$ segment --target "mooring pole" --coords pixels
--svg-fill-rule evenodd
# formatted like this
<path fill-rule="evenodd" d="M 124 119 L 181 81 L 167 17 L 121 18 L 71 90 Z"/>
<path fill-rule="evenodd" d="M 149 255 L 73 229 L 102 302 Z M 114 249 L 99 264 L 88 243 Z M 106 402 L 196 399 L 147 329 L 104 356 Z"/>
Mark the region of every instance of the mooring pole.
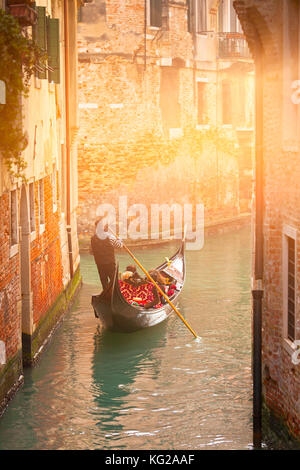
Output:
<path fill-rule="evenodd" d="M 252 355 L 253 392 L 253 445 L 255 449 L 261 448 L 262 436 L 262 364 L 261 360 L 262 338 L 262 303 L 263 291 L 259 289 L 257 290 L 252 290 L 253 302 L 253 332 Z"/>
<path fill-rule="evenodd" d="M 256 92 L 255 96 L 256 108 L 256 132 L 255 155 L 255 228 L 254 232 L 255 238 L 255 246 L 254 271 L 252 291 L 253 303 L 252 332 L 253 336 L 252 341 L 252 363 L 253 385 L 253 446 L 257 449 L 261 448 L 262 438 L 262 309 L 263 287 L 263 186 L 263 77 L 262 58 L 263 60 L 262 48 L 259 48 L 256 55 Z"/>

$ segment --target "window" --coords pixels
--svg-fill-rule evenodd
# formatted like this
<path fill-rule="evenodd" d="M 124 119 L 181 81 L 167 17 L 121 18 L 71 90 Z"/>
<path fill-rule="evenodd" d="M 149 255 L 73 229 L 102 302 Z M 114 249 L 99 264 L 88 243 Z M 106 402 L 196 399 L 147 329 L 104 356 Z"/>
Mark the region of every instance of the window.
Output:
<path fill-rule="evenodd" d="M 38 6 L 37 9 L 37 20 L 36 24 L 32 28 L 33 33 L 33 37 L 38 46 L 44 51 L 46 52 L 47 50 L 46 24 L 46 7 L 42 7 Z M 37 65 L 37 69 L 36 76 L 40 79 L 47 79 L 47 72 L 44 66 Z"/>
<path fill-rule="evenodd" d="M 188 32 L 192 33 L 193 32 L 192 19 L 193 18 L 192 11 L 192 4 L 193 0 L 187 0 L 187 28 Z"/>
<path fill-rule="evenodd" d="M 292 342 L 294 342 L 296 338 L 296 301 L 295 303 L 296 295 L 296 230 L 290 227 L 285 227 L 283 239 L 283 282 L 284 318 L 284 337 Z"/>
<path fill-rule="evenodd" d="M 219 32 L 237 32 L 242 33 L 242 29 L 233 5 L 233 0 L 221 0 L 218 11 L 218 22 L 219 26 L 218 28 Z"/>
<path fill-rule="evenodd" d="M 207 23 L 207 0 L 189 0 L 187 4 L 188 8 L 188 32 L 200 33 L 208 30 Z"/>
<path fill-rule="evenodd" d="M 288 311 L 287 309 L 288 317 L 288 337 L 291 341 L 295 341 L 295 240 L 287 236 L 288 252 L 288 287 Z"/>
<path fill-rule="evenodd" d="M 17 194 L 17 190 L 15 190 L 10 192 L 10 246 L 12 246 L 17 245 L 18 241 L 18 211 Z"/>
<path fill-rule="evenodd" d="M 231 88 L 231 84 L 229 80 L 223 80 L 222 83 L 222 122 L 224 125 L 228 125 L 232 124 L 232 107 Z"/>
<path fill-rule="evenodd" d="M 57 175 L 56 166 L 54 163 L 53 167 L 52 182 L 53 200 L 53 212 L 56 212 L 57 208 L 58 193 L 57 186 Z"/>
<path fill-rule="evenodd" d="M 160 28 L 162 25 L 162 0 L 149 0 L 149 5 L 148 24 L 151 26 Z"/>
<path fill-rule="evenodd" d="M 206 87 L 206 83 L 202 82 L 197 82 L 197 123 L 198 125 L 207 124 L 206 121 Z"/>
<path fill-rule="evenodd" d="M 60 205 L 62 213 L 64 214 L 66 210 L 66 157 L 65 146 L 62 142 L 61 147 L 61 152 L 60 169 L 61 167 L 60 175 L 60 179 L 59 183 L 60 189 Z"/>
<path fill-rule="evenodd" d="M 165 134 L 169 136 L 169 129 L 174 128 L 179 129 L 181 120 L 180 117 L 181 112 L 179 100 L 179 69 L 171 67 L 165 66 L 167 67 L 161 67 L 160 99 L 160 103 L 163 125 Z"/>
<path fill-rule="evenodd" d="M 238 88 L 239 114 L 239 118 L 240 126 L 242 126 L 246 125 L 246 98 L 247 94 L 246 85 L 245 79 L 241 77 L 238 84 Z"/>
<path fill-rule="evenodd" d="M 37 21 L 33 29 L 33 37 L 38 46 L 48 54 L 48 67 L 37 65 L 37 69 L 36 76 L 40 79 L 47 79 L 47 68 L 48 70 L 48 78 L 49 82 L 60 83 L 60 53 L 59 30 L 59 20 L 55 18 L 46 17 L 46 7 L 38 6 L 37 9 Z"/>
<path fill-rule="evenodd" d="M 59 32 L 59 20 L 55 18 L 51 18 L 47 17 L 47 42 L 48 64 L 49 68 L 48 77 L 49 82 L 52 82 L 57 84 L 60 83 L 60 55 Z"/>
<path fill-rule="evenodd" d="M 196 3 L 195 14 L 196 18 L 196 33 L 201 33 L 199 32 L 207 31 L 207 0 L 197 0 Z"/>
<path fill-rule="evenodd" d="M 29 188 L 29 194 L 30 212 L 30 228 L 31 232 L 35 232 L 36 228 L 35 219 L 35 202 L 34 187 L 34 183 L 30 183 Z"/>
<path fill-rule="evenodd" d="M 40 225 L 44 225 L 45 223 L 45 217 L 44 198 L 44 180 L 40 180 L 39 183 L 39 211 Z"/>

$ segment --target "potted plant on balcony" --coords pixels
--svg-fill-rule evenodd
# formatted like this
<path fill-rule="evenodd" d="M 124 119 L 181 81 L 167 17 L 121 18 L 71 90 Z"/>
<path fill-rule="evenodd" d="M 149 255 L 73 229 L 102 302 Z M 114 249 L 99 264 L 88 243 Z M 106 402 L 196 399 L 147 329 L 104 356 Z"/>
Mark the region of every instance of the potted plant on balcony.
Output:
<path fill-rule="evenodd" d="M 34 2 L 27 0 L 9 0 L 8 5 L 10 14 L 16 18 L 17 18 L 19 22 L 22 27 L 31 26 L 35 24 L 37 19 L 37 13 L 35 7 Z"/>

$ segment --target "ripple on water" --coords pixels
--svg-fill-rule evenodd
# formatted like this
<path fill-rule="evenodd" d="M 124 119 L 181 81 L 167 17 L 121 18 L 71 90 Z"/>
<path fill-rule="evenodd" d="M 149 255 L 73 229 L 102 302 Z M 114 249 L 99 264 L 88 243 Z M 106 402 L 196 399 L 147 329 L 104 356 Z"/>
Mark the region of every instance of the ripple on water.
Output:
<path fill-rule="evenodd" d="M 194 338 L 177 316 L 173 315 L 164 323 L 146 331 L 129 334 L 110 333 L 103 330 L 95 320 L 90 303 L 92 294 L 98 293 L 98 274 L 92 258 L 89 254 L 81 256 L 81 270 L 84 282 L 79 297 L 35 369 L 25 371 L 25 385 L 12 402 L 0 422 L 0 449 L 203 449 L 247 449 L 251 440 L 251 365 L 250 230 L 244 229 L 233 233 L 210 237 L 201 252 L 187 252 L 187 279 L 180 302 L 181 313 L 199 336 Z M 172 250 L 162 246 L 146 250 L 136 250 L 136 254 L 148 267 L 156 265 Z M 129 263 L 126 255 L 120 254 L 120 270 Z"/>

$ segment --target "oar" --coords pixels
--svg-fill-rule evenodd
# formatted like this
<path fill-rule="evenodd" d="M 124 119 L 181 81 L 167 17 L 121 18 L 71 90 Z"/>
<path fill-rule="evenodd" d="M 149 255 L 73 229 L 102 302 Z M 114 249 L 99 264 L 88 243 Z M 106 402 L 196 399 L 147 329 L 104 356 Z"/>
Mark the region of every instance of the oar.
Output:
<path fill-rule="evenodd" d="M 198 337 L 194 330 L 191 327 L 183 317 L 175 306 L 170 300 L 160 287 L 154 280 L 147 271 L 137 259 L 127 246 L 125 245 L 123 241 L 122 242 L 123 246 L 128 253 L 133 259 L 135 262 L 142 270 L 146 275 L 151 282 L 155 285 L 157 289 L 160 293 L 165 299 L 179 317 L 194 336 L 196 338 Z M 112 230 L 113 229 L 109 228 L 110 232 L 117 238 L 115 234 Z"/>

